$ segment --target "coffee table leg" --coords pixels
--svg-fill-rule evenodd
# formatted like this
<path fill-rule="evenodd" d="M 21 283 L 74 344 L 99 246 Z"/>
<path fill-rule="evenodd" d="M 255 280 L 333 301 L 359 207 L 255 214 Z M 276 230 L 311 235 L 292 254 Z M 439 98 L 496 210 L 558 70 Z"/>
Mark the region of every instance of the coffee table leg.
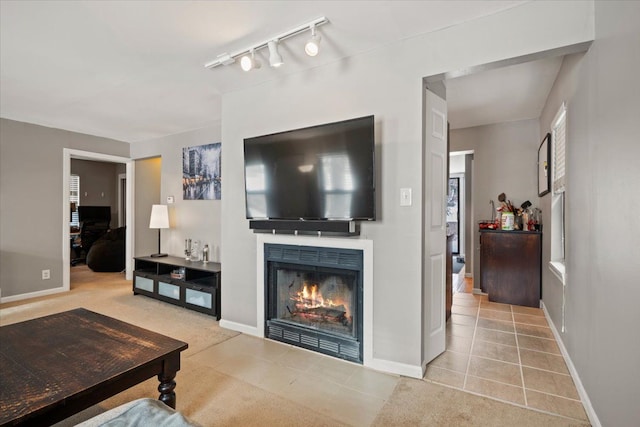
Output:
<path fill-rule="evenodd" d="M 163 373 L 158 375 L 158 380 L 160 381 L 160 385 L 158 386 L 158 390 L 160 393 L 159 399 L 168 406 L 175 410 L 176 406 L 176 395 L 174 391 L 176 384 L 174 380 L 176 373 L 175 372 L 171 373 Z"/>

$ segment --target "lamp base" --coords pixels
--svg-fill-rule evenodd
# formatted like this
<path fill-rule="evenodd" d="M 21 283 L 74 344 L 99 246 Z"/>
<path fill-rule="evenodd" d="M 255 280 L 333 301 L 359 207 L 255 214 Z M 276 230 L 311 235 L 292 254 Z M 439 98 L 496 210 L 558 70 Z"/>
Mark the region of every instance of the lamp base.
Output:
<path fill-rule="evenodd" d="M 157 253 L 155 254 L 151 254 L 150 257 L 155 258 L 162 257 L 166 257 L 169 255 L 165 253 Z"/>

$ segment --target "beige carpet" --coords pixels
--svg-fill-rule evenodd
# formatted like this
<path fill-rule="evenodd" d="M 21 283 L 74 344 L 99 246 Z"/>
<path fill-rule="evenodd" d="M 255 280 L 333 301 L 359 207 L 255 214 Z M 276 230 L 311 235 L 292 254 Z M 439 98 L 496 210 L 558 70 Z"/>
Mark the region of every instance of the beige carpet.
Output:
<path fill-rule="evenodd" d="M 220 328 L 217 321 L 213 317 L 139 295 L 133 296 L 131 282 L 124 280 L 124 273 L 94 273 L 85 266 L 72 267 L 72 288 L 71 292 L 1 305 L 0 313 L 0 326 L 81 307 L 125 321 L 156 332 L 187 342 L 190 347 L 183 353 L 183 357 L 196 353 L 211 345 L 216 344 L 239 334 L 236 332 Z"/>
<path fill-rule="evenodd" d="M 215 370 L 201 361 L 204 351 L 237 335 L 238 333 L 220 328 L 215 318 L 145 297 L 132 295 L 131 284 L 120 273 L 93 273 L 85 267 L 72 267 L 72 292 L 0 305 L 0 326 L 79 307 L 83 307 L 188 342 L 190 348 L 183 353 L 182 366 L 176 378 L 177 408 L 191 420 L 205 426 L 345 426 L 330 413 L 320 413 L 300 404 Z M 401 378 L 395 390 L 377 415 L 375 426 L 467 426 L 569 426 L 580 425 L 571 420 L 541 413 L 420 380 Z M 157 396 L 158 380 L 153 378 L 57 424 L 58 427 L 72 426 L 97 414 L 137 398 Z"/>

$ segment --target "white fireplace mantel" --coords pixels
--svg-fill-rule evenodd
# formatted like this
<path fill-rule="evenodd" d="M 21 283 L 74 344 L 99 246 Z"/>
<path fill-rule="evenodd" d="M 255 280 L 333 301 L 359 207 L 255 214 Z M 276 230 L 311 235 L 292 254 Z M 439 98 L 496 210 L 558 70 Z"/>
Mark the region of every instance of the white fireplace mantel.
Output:
<path fill-rule="evenodd" d="M 402 375 L 415 378 L 423 378 L 423 367 L 419 365 L 416 366 L 392 360 L 381 359 L 374 356 L 374 328 L 373 323 L 374 315 L 373 304 L 374 298 L 373 287 L 374 283 L 373 272 L 373 240 L 356 238 L 345 238 L 257 233 L 256 238 L 256 286 L 257 324 L 253 326 L 232 322 L 225 319 L 220 319 L 220 326 L 229 329 L 247 334 L 265 338 L 265 305 L 264 244 L 278 244 L 351 249 L 363 251 L 363 365 L 369 368 L 398 375 Z"/>
<path fill-rule="evenodd" d="M 257 280 L 257 333 L 264 338 L 265 326 L 265 303 L 264 299 L 265 291 L 264 262 L 264 244 L 281 244 L 303 246 L 310 246 L 362 250 L 363 256 L 363 365 L 368 366 L 372 365 L 373 345 L 373 336 L 372 332 L 373 318 L 373 241 L 365 239 L 341 238 L 329 237 L 265 234 L 257 234 L 256 262 Z"/>

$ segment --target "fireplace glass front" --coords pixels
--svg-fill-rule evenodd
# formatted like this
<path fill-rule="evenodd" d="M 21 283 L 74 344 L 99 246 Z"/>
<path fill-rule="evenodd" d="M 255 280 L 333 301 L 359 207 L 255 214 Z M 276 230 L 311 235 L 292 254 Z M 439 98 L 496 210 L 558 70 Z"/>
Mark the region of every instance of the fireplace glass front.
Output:
<path fill-rule="evenodd" d="M 267 329 L 267 337 L 361 363 L 362 296 L 361 289 L 361 269 L 331 267 L 312 262 L 299 263 L 267 261 L 267 282 L 266 311 Z"/>

